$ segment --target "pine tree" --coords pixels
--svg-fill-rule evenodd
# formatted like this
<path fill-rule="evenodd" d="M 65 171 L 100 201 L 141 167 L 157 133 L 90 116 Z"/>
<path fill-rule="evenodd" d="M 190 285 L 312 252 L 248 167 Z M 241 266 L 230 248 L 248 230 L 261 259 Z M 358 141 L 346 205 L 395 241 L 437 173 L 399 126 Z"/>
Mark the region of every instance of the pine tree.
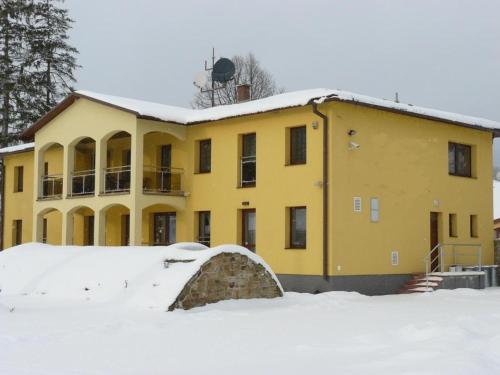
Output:
<path fill-rule="evenodd" d="M 35 118 L 40 117 L 52 108 L 60 99 L 73 90 L 72 85 L 75 81 L 74 72 L 79 66 L 76 61 L 77 49 L 68 43 L 69 37 L 68 33 L 74 21 L 69 17 L 67 9 L 58 7 L 56 3 L 61 3 L 65 0 L 41 0 L 32 2 L 32 14 L 28 36 L 29 52 L 30 59 L 28 64 L 31 70 L 30 79 L 34 84 L 35 92 L 31 93 L 35 99 L 33 105 L 34 112 L 30 115 Z"/>
<path fill-rule="evenodd" d="M 24 64 L 23 45 L 23 37 L 26 31 L 25 18 L 26 2 L 21 0 L 0 0 L 0 124 L 1 128 L 0 141 L 0 145 L 4 146 L 9 144 L 14 138 L 15 131 L 20 125 L 21 119 L 16 104 L 16 98 L 20 97 L 22 89 L 21 84 Z"/>

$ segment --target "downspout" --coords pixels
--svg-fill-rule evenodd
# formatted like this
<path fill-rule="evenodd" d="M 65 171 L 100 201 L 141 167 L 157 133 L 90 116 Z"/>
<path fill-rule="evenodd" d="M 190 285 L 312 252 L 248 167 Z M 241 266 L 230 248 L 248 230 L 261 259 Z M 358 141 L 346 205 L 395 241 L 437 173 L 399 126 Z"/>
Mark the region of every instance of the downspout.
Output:
<path fill-rule="evenodd" d="M 5 169 L 4 160 L 2 156 L 0 159 L 1 182 L 0 188 L 1 200 L 1 208 L 0 221 L 1 219 L 0 232 L 0 251 L 4 250 L 4 235 L 5 221 L 4 223 L 5 215 Z"/>
<path fill-rule="evenodd" d="M 318 102 L 317 104 L 314 99 L 311 102 L 313 113 L 320 117 L 323 121 L 323 176 L 322 180 L 323 196 L 323 205 L 322 209 L 323 221 L 323 225 L 322 229 L 323 233 L 323 276 L 324 280 L 329 280 L 328 265 L 328 244 L 329 235 L 328 237 L 329 223 L 328 200 L 329 196 L 328 167 L 329 148 L 328 127 L 328 117 L 317 109 Z"/>

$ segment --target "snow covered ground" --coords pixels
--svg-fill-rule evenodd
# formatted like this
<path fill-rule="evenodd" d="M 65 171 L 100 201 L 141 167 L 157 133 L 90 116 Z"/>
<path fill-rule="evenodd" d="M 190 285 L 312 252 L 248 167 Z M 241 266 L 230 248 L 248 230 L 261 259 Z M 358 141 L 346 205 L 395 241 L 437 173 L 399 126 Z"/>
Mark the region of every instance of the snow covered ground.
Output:
<path fill-rule="evenodd" d="M 146 258 L 134 253 L 138 277 L 132 278 L 118 264 L 110 252 L 100 258 L 102 265 L 88 263 L 97 250 L 84 255 L 73 254 L 68 257 L 58 254 L 58 262 L 43 262 L 39 256 L 31 255 L 32 263 L 26 265 L 32 275 L 20 289 L 24 262 L 5 261 L 7 253 L 11 259 L 24 257 L 23 252 L 16 256 L 13 249 L 0 255 L 0 282 L 4 287 L 0 294 L 0 374 L 239 374 L 496 374 L 500 374 L 500 289 L 440 291 L 428 294 L 369 297 L 354 293 L 334 292 L 317 295 L 286 293 L 284 297 L 270 300 L 251 300 L 227 301 L 187 311 L 166 312 L 161 302 L 161 286 L 153 287 L 152 282 L 162 283 L 158 276 L 159 269 L 145 258 L 161 260 L 159 253 L 167 250 L 153 249 Z M 116 265 L 110 272 L 131 282 L 125 293 L 123 281 L 117 282 L 101 271 L 111 265 Z M 128 264 L 132 256 L 129 249 L 123 249 L 123 265 Z M 10 270 L 14 262 L 19 269 L 17 277 Z M 85 291 L 76 280 L 91 286 Z M 6 274 L 17 282 L 7 284 Z M 75 277 L 72 267 L 82 269 Z M 96 289 L 101 282 L 102 292 Z"/>

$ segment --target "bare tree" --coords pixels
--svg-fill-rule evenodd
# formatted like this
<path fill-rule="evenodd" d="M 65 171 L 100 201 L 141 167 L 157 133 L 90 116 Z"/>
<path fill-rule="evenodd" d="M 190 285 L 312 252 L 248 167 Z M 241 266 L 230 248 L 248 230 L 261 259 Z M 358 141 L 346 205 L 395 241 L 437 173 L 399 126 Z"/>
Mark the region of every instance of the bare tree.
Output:
<path fill-rule="evenodd" d="M 252 53 L 245 56 L 233 56 L 232 60 L 235 65 L 235 71 L 234 80 L 222 85 L 217 82 L 214 85 L 220 89 L 215 91 L 215 106 L 236 103 L 236 86 L 242 84 L 246 84 L 250 85 L 250 100 L 263 98 L 284 92 L 284 89 L 277 86 L 272 75 L 268 71 L 261 67 L 260 63 Z M 198 92 L 193 99 L 192 106 L 195 108 L 207 108 L 212 106 L 211 101 L 211 93 L 204 91 L 211 89 L 212 85 L 210 73 L 207 84 L 203 88 L 203 92 Z"/>

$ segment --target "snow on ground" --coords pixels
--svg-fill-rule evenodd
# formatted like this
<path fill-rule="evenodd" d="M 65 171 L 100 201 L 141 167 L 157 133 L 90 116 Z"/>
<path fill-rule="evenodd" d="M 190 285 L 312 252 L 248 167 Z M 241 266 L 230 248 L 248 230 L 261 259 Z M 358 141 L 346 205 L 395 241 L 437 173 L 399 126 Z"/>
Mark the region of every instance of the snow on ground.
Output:
<path fill-rule="evenodd" d="M 0 283 L 4 289 L 0 292 L 0 374 L 79 374 L 274 374 L 500 374 L 500 289 L 440 291 L 424 294 L 369 297 L 354 293 L 334 292 L 317 295 L 288 293 L 282 298 L 252 300 L 226 301 L 187 311 L 165 312 L 165 307 L 152 303 L 150 298 L 137 299 L 141 294 L 148 295 L 162 287 L 145 288 L 159 277 L 155 267 L 145 259 L 162 260 L 165 250 L 152 250 L 153 256 L 131 255 L 122 248 L 125 260 L 119 261 L 108 270 L 109 278 L 102 271 L 115 256 L 89 248 L 89 255 L 67 248 L 61 251 L 56 262 L 45 260 L 43 247 L 26 248 L 37 261 L 19 262 L 27 256 L 15 253 L 19 248 L 0 253 Z M 123 282 L 113 282 L 126 276 L 124 271 L 134 260 L 137 268 L 127 287 L 136 292 L 124 292 Z M 26 275 L 27 268 L 31 276 L 22 283 L 16 273 Z M 89 291 L 81 291 L 81 284 L 92 285 Z M 98 292 L 96 280 L 101 280 L 102 291 Z M 134 249 L 137 254 L 148 249 Z M 201 255 L 205 250 L 191 251 Z M 33 254 L 38 249 L 41 255 Z"/>

